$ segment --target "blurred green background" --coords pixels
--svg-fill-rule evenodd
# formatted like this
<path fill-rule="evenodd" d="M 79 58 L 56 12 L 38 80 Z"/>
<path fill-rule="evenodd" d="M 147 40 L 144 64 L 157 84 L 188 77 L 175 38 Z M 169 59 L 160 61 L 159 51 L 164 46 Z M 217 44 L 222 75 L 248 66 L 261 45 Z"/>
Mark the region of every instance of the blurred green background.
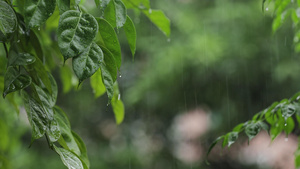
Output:
<path fill-rule="evenodd" d="M 63 94 L 60 76 L 58 69 L 53 72 L 60 90 L 57 103 L 67 114 L 72 125 L 72 129 L 80 135 L 86 143 L 92 169 L 193 169 L 197 168 L 205 169 L 276 168 L 273 164 L 255 159 L 249 162 L 241 156 L 237 158 L 246 140 L 241 137 L 236 147 L 224 151 L 216 147 L 208 159 L 211 165 L 205 163 L 207 149 L 214 139 L 230 130 L 236 125 L 249 119 L 256 113 L 269 106 L 272 102 L 289 97 L 299 91 L 300 77 L 299 57 L 293 52 L 293 27 L 283 26 L 277 33 L 272 34 L 272 10 L 261 11 L 262 0 L 151 0 L 152 9 L 162 9 L 171 21 L 172 33 L 168 40 L 147 18 L 132 11 L 130 13 L 136 25 L 137 33 L 137 52 L 133 62 L 132 58 L 123 30 L 119 31 L 120 42 L 122 46 L 123 61 L 121 69 L 121 75 L 118 79 L 121 92 L 121 96 L 126 108 L 125 122 L 118 126 L 114 123 L 114 116 L 110 106 L 106 106 L 108 101 L 106 95 L 96 100 L 88 81 L 84 82 L 80 90 L 74 90 Z M 36 140 L 29 149 L 31 134 L 29 125 L 22 107 L 19 115 L 14 112 L 14 107 L 1 98 L 0 103 L 0 150 L 4 152 L 7 162 L 14 169 L 61 169 L 65 168 L 57 155 L 47 147 L 45 139 Z M 91 13 L 98 14 L 93 1 L 87 0 L 84 7 Z"/>

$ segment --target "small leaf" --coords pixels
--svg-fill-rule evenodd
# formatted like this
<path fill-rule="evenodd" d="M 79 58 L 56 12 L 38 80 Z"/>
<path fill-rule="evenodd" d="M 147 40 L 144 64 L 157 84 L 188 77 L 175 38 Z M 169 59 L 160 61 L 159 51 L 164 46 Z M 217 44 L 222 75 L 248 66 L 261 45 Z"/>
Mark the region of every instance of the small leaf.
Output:
<path fill-rule="evenodd" d="M 240 124 L 235 127 L 234 127 L 233 131 L 236 132 L 240 132 L 243 128 L 245 125 L 245 123 L 240 123 Z"/>
<path fill-rule="evenodd" d="M 61 52 L 64 57 L 64 61 L 70 58 L 78 56 L 86 51 L 86 49 L 90 46 L 96 35 L 98 31 L 98 26 L 97 22 L 93 16 L 89 14 L 82 14 L 81 12 L 73 10 L 69 10 L 62 14 L 59 21 L 58 32 L 58 44 Z"/>
<path fill-rule="evenodd" d="M 114 85 L 114 92 L 113 96 L 114 95 L 111 102 L 115 117 L 116 122 L 118 125 L 121 124 L 124 119 L 125 114 L 124 105 L 120 97 L 120 93 L 119 90 L 118 85 L 116 82 Z"/>
<path fill-rule="evenodd" d="M 1 1 L 0 2 L 0 30 L 4 35 L 4 36 L 9 33 L 12 33 L 16 30 L 17 26 L 17 18 L 14 11 L 11 7 L 11 6 L 6 3 L 7 2 Z"/>
<path fill-rule="evenodd" d="M 136 30 L 134 25 L 132 21 L 128 15 L 127 18 L 125 25 L 124 23 L 124 28 L 127 40 L 128 40 L 128 43 L 130 47 L 133 58 L 134 60 L 134 57 L 136 49 Z"/>
<path fill-rule="evenodd" d="M 68 169 L 86 169 L 83 166 L 82 162 L 81 161 L 75 154 L 70 151 L 63 148 L 60 148 L 54 145 L 52 146 L 54 146 L 54 150 L 60 155 L 61 159 L 64 164 L 64 165 L 68 167 Z"/>
<path fill-rule="evenodd" d="M 226 136 L 221 136 L 219 137 L 212 143 L 208 149 L 206 157 L 207 156 L 208 156 L 211 151 L 216 144 L 222 139 Z"/>
<path fill-rule="evenodd" d="M 87 50 L 78 56 L 73 59 L 73 69 L 77 77 L 78 77 L 80 81 L 81 83 L 84 79 L 88 78 L 94 74 L 99 68 L 101 63 L 103 63 L 104 59 L 103 57 L 103 53 L 101 49 L 97 44 L 93 42 L 87 49 Z"/>
<path fill-rule="evenodd" d="M 230 147 L 238 138 L 238 132 L 232 132 L 228 133 L 228 147 Z"/>
<path fill-rule="evenodd" d="M 115 60 L 112 53 L 106 48 L 102 46 L 99 47 L 102 49 L 104 56 L 104 61 L 107 69 L 110 73 L 112 77 L 114 83 L 116 81 L 117 77 L 117 67 L 115 61 Z"/>
<path fill-rule="evenodd" d="M 52 15 L 55 9 L 56 5 L 56 0 L 25 0 L 25 23 L 31 28 L 35 27 L 40 26 Z"/>
<path fill-rule="evenodd" d="M 99 25 L 99 32 L 103 40 L 105 47 L 113 54 L 114 58 L 116 64 L 118 69 L 120 69 L 121 63 L 121 50 L 119 42 L 116 34 L 112 26 L 105 20 L 100 18 L 96 18 Z M 97 44 L 99 45 L 98 42 Z"/>
<path fill-rule="evenodd" d="M 111 101 L 114 95 L 114 86 L 113 88 L 114 83 L 110 73 L 107 69 L 106 65 L 103 62 L 100 67 L 101 68 L 102 78 L 103 81 L 107 92 L 109 102 Z"/>
<path fill-rule="evenodd" d="M 297 112 L 296 106 L 298 106 L 298 110 L 299 110 L 299 106 L 295 104 L 285 104 L 287 105 L 283 105 L 281 110 L 282 114 L 282 116 L 285 120 L 293 115 Z"/>
<path fill-rule="evenodd" d="M 143 10 L 143 13 L 150 19 L 152 23 L 156 25 L 168 38 L 170 35 L 170 21 L 161 10 L 154 10 L 150 9 L 148 10 Z"/>
<path fill-rule="evenodd" d="M 105 93 L 106 90 L 102 80 L 102 76 L 101 71 L 99 68 L 94 75 L 90 78 L 91 87 L 92 87 L 95 97 L 97 98 L 101 96 Z"/>
<path fill-rule="evenodd" d="M 245 131 L 245 132 L 249 139 L 249 141 L 253 139 L 260 131 L 261 129 L 261 125 L 260 127 L 259 123 L 252 123 L 254 122 L 250 123 L 246 126 Z"/>
<path fill-rule="evenodd" d="M 19 72 L 16 68 L 12 67 L 9 67 L 7 70 L 7 71 L 4 78 L 4 86 L 3 97 L 4 99 L 6 95 L 12 92 L 14 92 L 25 88 L 31 84 L 31 78 L 27 75 L 19 73 Z"/>

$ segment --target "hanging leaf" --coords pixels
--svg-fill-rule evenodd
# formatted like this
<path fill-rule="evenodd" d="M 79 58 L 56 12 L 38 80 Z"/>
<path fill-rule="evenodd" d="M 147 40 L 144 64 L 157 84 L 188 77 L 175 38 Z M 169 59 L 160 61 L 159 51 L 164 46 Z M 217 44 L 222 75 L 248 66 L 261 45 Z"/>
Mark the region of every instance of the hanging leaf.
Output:
<path fill-rule="evenodd" d="M 115 82 L 117 78 L 117 67 L 115 61 L 115 60 L 112 53 L 106 48 L 102 46 L 99 47 L 102 49 L 104 56 L 104 61 L 107 69 L 110 73 L 113 80 L 113 82 Z"/>
<path fill-rule="evenodd" d="M 119 42 L 116 34 L 112 26 L 105 20 L 100 18 L 96 18 L 99 25 L 99 32 L 106 48 L 113 54 L 114 58 L 116 64 L 118 69 L 120 69 L 121 63 L 121 50 Z"/>
<path fill-rule="evenodd" d="M 126 21 L 127 11 L 125 6 L 121 0 L 111 0 L 106 7 L 104 13 L 105 19 L 113 26 L 111 27 L 115 27 L 119 28 L 122 27 L 125 23 Z"/>
<path fill-rule="evenodd" d="M 75 153 L 75 154 L 80 155 L 80 150 L 77 144 L 75 139 L 72 134 L 70 123 L 67 116 L 66 115 L 62 109 L 56 106 L 55 108 L 54 106 L 54 117 L 57 122 L 58 122 L 61 133 L 61 138 L 57 141 L 66 149 L 68 149 Z"/>
<path fill-rule="evenodd" d="M 24 6 L 25 12 L 25 21 L 28 27 L 29 26 L 31 28 L 35 27 L 40 26 L 52 15 L 55 9 L 56 5 L 56 0 L 25 0 L 25 8 Z"/>
<path fill-rule="evenodd" d="M 85 145 L 80 136 L 74 132 L 72 130 L 72 134 L 75 139 L 76 142 L 78 147 L 79 147 L 80 151 L 80 155 L 79 156 L 84 163 L 89 167 L 90 165 L 90 163 L 88 159 L 86 146 Z"/>
<path fill-rule="evenodd" d="M 71 10 L 62 14 L 59 21 L 58 30 L 58 44 L 61 52 L 64 57 L 64 60 L 67 60 L 69 58 L 75 57 L 80 55 L 85 52 L 88 47 L 90 46 L 98 31 L 98 26 L 97 22 L 93 16 L 89 14 L 84 14 L 78 11 L 72 10 Z"/>
<path fill-rule="evenodd" d="M 106 90 L 104 84 L 102 80 L 102 74 L 100 69 L 99 68 L 96 72 L 90 79 L 91 86 L 93 90 L 95 97 L 96 98 L 100 97 L 101 96 L 105 93 Z"/>
<path fill-rule="evenodd" d="M 107 69 L 106 65 L 103 63 L 102 62 L 100 67 L 101 69 L 102 77 L 107 93 L 109 102 L 110 102 L 114 95 L 114 86 L 113 88 L 114 83 L 110 73 Z"/>
<path fill-rule="evenodd" d="M 8 66 L 19 66 L 23 65 L 22 66 L 31 64 L 35 62 L 36 58 L 32 55 L 28 53 L 18 53 L 15 51 L 11 50 L 9 53 L 8 64 Z"/>
<path fill-rule="evenodd" d="M 161 10 L 154 10 L 150 9 L 148 10 L 143 10 L 143 13 L 150 19 L 152 23 L 158 27 L 167 37 L 170 37 L 170 21 Z"/>
<path fill-rule="evenodd" d="M 136 30 L 134 25 L 132 21 L 128 15 L 127 18 L 127 19 L 124 25 L 124 28 L 127 40 L 128 40 L 128 43 L 130 47 L 133 59 L 134 59 L 134 57 L 136 49 Z"/>
<path fill-rule="evenodd" d="M 9 33 L 13 33 L 16 29 L 17 25 L 17 19 L 14 10 L 11 8 L 12 7 L 5 2 L 4 1 L 0 1 L 0 28 L 1 34 L 2 32 L 4 36 Z"/>
<path fill-rule="evenodd" d="M 229 133 L 228 134 L 228 147 L 230 147 L 234 142 L 235 144 L 235 142 L 238 138 L 238 132 L 231 132 Z"/>
<path fill-rule="evenodd" d="M 124 119 L 125 114 L 124 105 L 120 97 L 121 97 L 120 94 L 119 90 L 118 85 L 116 82 L 114 85 L 114 91 L 113 95 L 114 95 L 111 102 L 115 117 L 116 122 L 117 124 L 121 124 Z"/>
<path fill-rule="evenodd" d="M 14 92 L 25 88 L 31 84 L 31 79 L 28 75 L 22 74 L 15 68 L 13 67 L 9 67 L 7 70 L 7 71 L 4 78 L 4 86 L 3 97 L 4 99 L 6 95 L 12 92 Z"/>
<path fill-rule="evenodd" d="M 222 139 L 226 136 L 221 136 L 219 137 L 212 143 L 208 149 L 206 156 L 207 155 L 208 156 L 211 151 L 216 144 Z"/>
<path fill-rule="evenodd" d="M 104 15 L 105 19 L 109 22 L 112 27 L 115 28 L 116 26 L 116 11 L 115 4 L 114 0 L 110 0 L 110 1 L 107 5 L 104 11 Z"/>
<path fill-rule="evenodd" d="M 76 75 L 79 79 L 80 83 L 85 79 L 90 77 L 91 76 L 99 69 L 100 65 L 104 60 L 103 57 L 103 53 L 101 49 L 97 44 L 93 42 L 84 53 L 81 54 L 73 59 L 73 69 Z"/>
<path fill-rule="evenodd" d="M 260 123 L 251 123 L 247 124 L 247 125 L 245 129 L 245 132 L 249 139 L 250 142 L 260 131 L 261 129 L 261 126 L 258 124 Z"/>
<path fill-rule="evenodd" d="M 60 155 L 62 161 L 67 168 L 68 166 L 68 169 L 85 169 L 88 167 L 84 167 L 84 166 L 82 162 L 75 154 L 68 150 L 62 148 L 56 147 L 58 146 L 52 145 L 54 146 L 54 150 Z"/>

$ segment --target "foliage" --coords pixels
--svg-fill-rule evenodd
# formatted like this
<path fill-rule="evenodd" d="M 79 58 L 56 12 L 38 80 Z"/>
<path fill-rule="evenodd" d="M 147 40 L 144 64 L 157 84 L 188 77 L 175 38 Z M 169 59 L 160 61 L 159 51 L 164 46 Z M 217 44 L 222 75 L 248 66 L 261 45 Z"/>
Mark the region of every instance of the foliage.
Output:
<path fill-rule="evenodd" d="M 252 119 L 245 122 L 241 123 L 234 127 L 232 131 L 224 135 L 218 137 L 210 146 L 207 153 L 208 156 L 215 145 L 219 142 L 223 140 L 222 147 L 230 147 L 234 143 L 235 143 L 240 133 L 244 132 L 250 142 L 262 129 L 268 132 L 273 141 L 280 133 L 285 132 L 286 137 L 294 131 L 296 124 L 300 124 L 300 93 L 297 93 L 289 99 L 284 99 L 279 102 L 275 102 L 265 109 L 254 115 Z M 273 20 L 272 29 L 274 34 L 281 26 L 290 24 L 290 20 L 288 20 L 288 17 L 291 17 L 292 25 L 295 31 L 294 42 L 295 48 L 294 46 L 295 52 L 299 52 L 300 47 L 299 38 L 299 14 L 300 1 L 295 2 L 287 0 L 263 0 L 262 10 L 266 12 L 271 9 L 275 11 L 275 16 Z M 295 153 L 295 164 L 296 168 L 300 167 L 300 157 L 299 152 L 300 148 L 298 145 L 298 149 Z"/>
<path fill-rule="evenodd" d="M 64 92 L 68 92 L 74 85 L 72 79 L 71 66 L 78 79 L 77 87 L 86 79 L 91 77 L 91 86 L 95 92 L 95 96 L 99 97 L 106 92 L 115 114 L 116 123 L 120 124 L 124 118 L 124 106 L 121 100 L 117 82 L 117 73 L 121 66 L 121 50 L 117 34 L 120 28 L 124 28 L 130 49 L 134 57 L 136 45 L 136 31 L 133 22 L 127 14 L 127 8 L 143 12 L 165 35 L 170 36 L 170 22 L 161 10 L 151 10 L 148 0 L 104 0 L 95 0 L 98 10 L 102 11 L 100 16 L 96 17 L 86 12 L 82 5 L 84 1 L 76 0 L 12 0 L 0 0 L 0 41 L 3 45 L 4 55 L 0 55 L 1 62 L 0 77 L 2 84 L 0 88 L 3 93 L 3 97 L 16 106 L 24 105 L 32 131 L 31 145 L 35 140 L 44 136 L 47 140 L 49 147 L 59 155 L 64 165 L 69 168 L 84 169 L 90 168 L 86 148 L 82 140 L 76 133 L 72 131 L 70 123 L 64 111 L 56 105 L 58 90 L 56 82 L 50 72 L 59 69 L 64 88 Z M 22 103 L 8 98 L 13 94 L 22 96 Z M 0 154 L 0 161 L 6 169 L 10 167 L 2 156 L 6 154 Z M 64 67 L 59 66 L 63 61 Z M 69 62 L 71 57 L 73 63 Z"/>

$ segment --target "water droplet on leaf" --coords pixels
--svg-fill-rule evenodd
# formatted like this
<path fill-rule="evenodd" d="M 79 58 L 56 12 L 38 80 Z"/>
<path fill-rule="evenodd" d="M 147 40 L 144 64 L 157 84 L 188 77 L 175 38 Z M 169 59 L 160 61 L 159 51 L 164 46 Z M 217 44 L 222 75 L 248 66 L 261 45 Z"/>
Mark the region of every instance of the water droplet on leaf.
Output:
<path fill-rule="evenodd" d="M 152 13 L 152 9 L 150 7 L 149 12 L 150 15 Z"/>

